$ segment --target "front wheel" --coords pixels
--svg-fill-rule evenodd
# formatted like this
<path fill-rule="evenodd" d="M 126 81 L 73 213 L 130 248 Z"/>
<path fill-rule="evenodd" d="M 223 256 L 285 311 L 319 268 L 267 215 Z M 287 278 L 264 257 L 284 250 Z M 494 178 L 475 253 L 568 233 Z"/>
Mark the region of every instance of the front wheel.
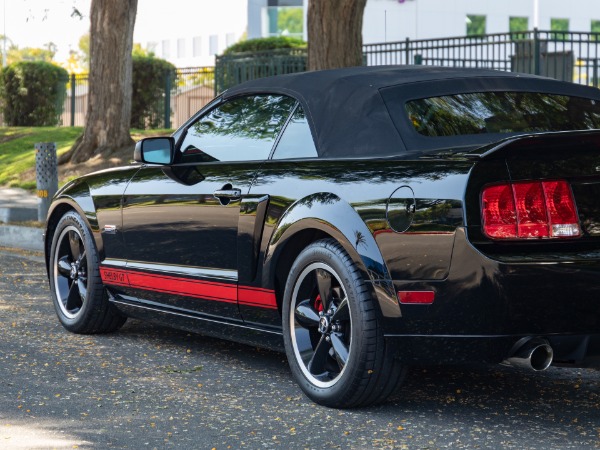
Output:
<path fill-rule="evenodd" d="M 110 304 L 99 274 L 99 258 L 91 233 L 80 215 L 72 210 L 63 215 L 56 227 L 52 240 L 49 263 L 49 275 L 51 292 L 56 313 L 62 325 L 68 330 L 75 333 L 104 333 L 116 330 L 123 325 L 126 319 Z"/>
<path fill-rule="evenodd" d="M 386 344 L 379 323 L 375 301 L 368 286 L 358 269 L 339 243 L 328 239 L 315 242 L 302 251 L 292 266 L 286 285 L 282 311 L 285 349 L 293 376 L 307 396 L 319 404 L 332 407 L 352 407 L 368 405 L 385 400 L 402 383 L 404 371 Z"/>

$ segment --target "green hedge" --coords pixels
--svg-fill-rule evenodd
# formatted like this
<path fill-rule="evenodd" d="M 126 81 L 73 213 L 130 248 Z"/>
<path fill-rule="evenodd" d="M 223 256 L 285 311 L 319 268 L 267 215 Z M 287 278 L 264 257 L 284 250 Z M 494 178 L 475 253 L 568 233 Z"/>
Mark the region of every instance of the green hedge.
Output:
<path fill-rule="evenodd" d="M 167 83 L 167 76 L 170 76 L 170 86 L 174 86 L 176 81 L 176 67 L 172 64 L 164 60 L 151 56 L 133 56 L 133 66 L 132 81 L 133 81 L 132 98 L 131 127 L 140 129 L 155 128 L 159 128 L 164 126 L 164 111 L 165 91 Z"/>
<path fill-rule="evenodd" d="M 47 62 L 39 61 L 24 61 L 11 64 L 0 72 L 0 96 L 2 100 L 4 119 L 7 126 L 54 126 L 59 124 L 66 92 L 66 84 L 68 80 L 68 74 L 66 70 Z"/>
<path fill-rule="evenodd" d="M 260 38 L 241 41 L 227 48 L 223 53 L 223 55 L 230 55 L 235 53 L 252 52 L 258 52 L 281 49 L 285 49 L 306 48 L 308 43 L 298 38 L 280 36 L 276 37 Z"/>

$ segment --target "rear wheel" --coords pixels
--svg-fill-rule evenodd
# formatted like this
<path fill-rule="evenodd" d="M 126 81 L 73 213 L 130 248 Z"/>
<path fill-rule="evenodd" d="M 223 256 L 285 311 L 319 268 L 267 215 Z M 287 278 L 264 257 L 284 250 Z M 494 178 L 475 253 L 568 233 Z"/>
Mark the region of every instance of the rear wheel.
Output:
<path fill-rule="evenodd" d="M 50 286 L 56 313 L 61 323 L 67 330 L 77 333 L 103 333 L 113 331 L 122 326 L 126 319 L 110 304 L 99 274 L 99 260 L 97 251 L 90 232 L 82 218 L 75 211 L 70 211 L 63 216 L 58 223 L 53 236 L 50 255 L 49 268 Z"/>
<path fill-rule="evenodd" d="M 390 349 L 386 345 L 380 325 L 375 302 L 360 272 L 340 244 L 333 240 L 328 239 L 315 242 L 302 251 L 292 266 L 286 285 L 283 307 L 283 323 L 286 352 L 293 376 L 307 396 L 317 403 L 332 407 L 348 407 L 363 406 L 385 400 L 402 382 L 404 371 Z"/>

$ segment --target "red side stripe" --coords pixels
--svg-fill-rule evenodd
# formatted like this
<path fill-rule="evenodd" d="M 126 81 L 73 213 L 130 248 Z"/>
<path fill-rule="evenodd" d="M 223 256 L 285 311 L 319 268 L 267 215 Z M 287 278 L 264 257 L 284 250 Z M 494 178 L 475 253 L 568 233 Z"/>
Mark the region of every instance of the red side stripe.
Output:
<path fill-rule="evenodd" d="M 265 289 L 240 286 L 238 289 L 238 299 L 240 304 L 251 306 L 255 306 L 273 309 L 277 309 L 277 304 L 274 291 Z"/>
<path fill-rule="evenodd" d="M 278 309 L 274 291 L 267 289 L 244 286 L 236 287 L 236 285 L 162 275 L 150 274 L 141 272 L 101 267 L 100 274 L 104 284 L 129 287 L 170 294 L 186 296 L 229 303 L 238 303 L 244 305 L 272 309 Z"/>

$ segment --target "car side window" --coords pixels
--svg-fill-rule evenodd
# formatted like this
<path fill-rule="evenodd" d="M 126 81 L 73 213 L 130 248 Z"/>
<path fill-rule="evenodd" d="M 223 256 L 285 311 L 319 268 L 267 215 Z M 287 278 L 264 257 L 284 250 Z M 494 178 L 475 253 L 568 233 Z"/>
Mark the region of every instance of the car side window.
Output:
<path fill-rule="evenodd" d="M 308 158 L 313 158 L 318 156 L 311 132 L 304 112 L 302 107 L 299 104 L 287 125 L 278 143 L 272 159 Z"/>
<path fill-rule="evenodd" d="M 180 148 L 179 162 L 246 161 L 267 159 L 271 151 L 276 138 L 286 121 L 296 102 L 290 97 L 274 95 L 255 95 L 230 100 L 216 107 L 201 117 L 188 128 Z"/>

